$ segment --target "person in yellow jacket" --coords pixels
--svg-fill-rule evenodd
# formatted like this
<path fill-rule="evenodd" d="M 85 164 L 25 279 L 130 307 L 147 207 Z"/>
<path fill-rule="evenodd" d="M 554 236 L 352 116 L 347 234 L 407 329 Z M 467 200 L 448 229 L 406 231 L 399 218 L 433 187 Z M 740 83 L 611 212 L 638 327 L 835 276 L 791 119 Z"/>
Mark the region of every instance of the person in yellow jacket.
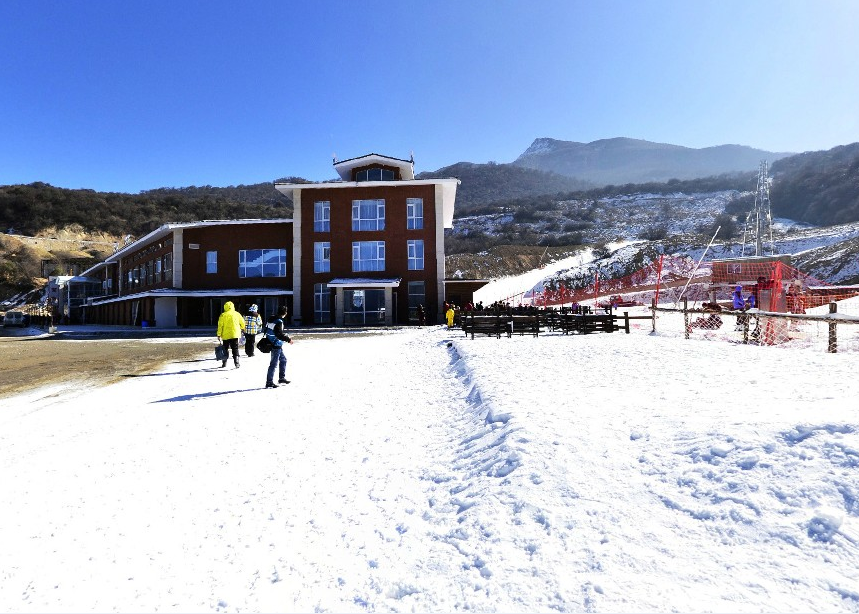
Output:
<path fill-rule="evenodd" d="M 244 321 L 241 315 L 234 309 L 234 305 L 231 301 L 227 301 L 224 305 L 223 312 L 219 318 L 217 328 L 217 336 L 219 341 L 223 344 L 224 350 L 224 356 L 221 368 L 225 367 L 227 363 L 228 350 L 231 350 L 234 363 L 236 368 L 240 367 L 238 350 L 239 351 L 238 343 L 244 327 Z"/>
<path fill-rule="evenodd" d="M 452 304 L 448 309 L 445 315 L 447 322 L 448 328 L 453 328 L 455 315 L 455 310 Z"/>

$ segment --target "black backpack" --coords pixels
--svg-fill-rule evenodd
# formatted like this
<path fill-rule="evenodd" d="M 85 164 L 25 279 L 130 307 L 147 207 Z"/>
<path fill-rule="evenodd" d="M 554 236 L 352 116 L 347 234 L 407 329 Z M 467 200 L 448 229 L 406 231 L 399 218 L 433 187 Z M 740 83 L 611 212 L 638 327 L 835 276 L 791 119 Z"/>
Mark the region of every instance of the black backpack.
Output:
<path fill-rule="evenodd" d="M 271 342 L 266 335 L 262 335 L 256 346 L 260 352 L 266 353 L 270 353 L 273 347 Z"/>

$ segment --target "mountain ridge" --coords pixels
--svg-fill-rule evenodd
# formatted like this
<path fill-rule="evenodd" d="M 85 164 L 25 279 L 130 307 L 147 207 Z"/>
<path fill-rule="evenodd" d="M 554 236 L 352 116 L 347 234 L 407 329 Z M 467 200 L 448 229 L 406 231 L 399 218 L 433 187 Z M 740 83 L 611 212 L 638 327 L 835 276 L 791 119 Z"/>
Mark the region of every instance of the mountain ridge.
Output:
<path fill-rule="evenodd" d="M 599 186 L 633 183 L 664 182 L 674 179 L 683 180 L 739 172 L 745 172 L 756 169 L 761 160 L 776 161 L 796 154 L 785 152 L 773 152 L 742 145 L 727 144 L 701 148 L 694 148 L 625 137 L 608 138 L 586 143 L 539 137 L 511 164 L 571 177 Z"/>

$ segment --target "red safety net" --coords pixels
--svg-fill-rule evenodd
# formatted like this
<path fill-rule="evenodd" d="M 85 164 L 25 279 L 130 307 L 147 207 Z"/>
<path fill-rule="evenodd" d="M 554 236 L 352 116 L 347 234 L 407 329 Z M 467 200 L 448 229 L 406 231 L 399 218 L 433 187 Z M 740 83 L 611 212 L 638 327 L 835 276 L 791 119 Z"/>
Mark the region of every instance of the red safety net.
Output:
<path fill-rule="evenodd" d="M 606 277 L 606 272 L 596 268 L 583 272 L 558 276 L 545 282 L 543 290 L 534 293 L 529 302 L 544 307 L 577 304 L 587 304 L 624 306 L 633 305 L 650 305 L 655 298 L 659 304 L 671 303 L 675 304 L 684 298 L 688 304 L 709 302 L 718 304 L 725 309 L 733 309 L 733 295 L 738 285 L 747 308 L 752 305 L 763 311 L 802 314 L 809 309 L 859 295 L 859 285 L 847 286 L 829 284 L 791 266 L 789 256 L 760 257 L 710 261 L 698 264 L 688 257 L 666 256 L 630 274 L 616 277 Z"/>

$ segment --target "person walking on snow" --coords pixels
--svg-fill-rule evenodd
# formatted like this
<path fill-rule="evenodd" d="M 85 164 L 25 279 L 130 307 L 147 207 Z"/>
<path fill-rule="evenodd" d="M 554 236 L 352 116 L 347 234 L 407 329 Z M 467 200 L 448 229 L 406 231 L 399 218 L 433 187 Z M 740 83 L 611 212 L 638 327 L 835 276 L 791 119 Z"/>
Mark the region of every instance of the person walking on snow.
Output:
<path fill-rule="evenodd" d="M 447 322 L 447 328 L 453 328 L 455 313 L 454 306 L 450 305 L 445 314 Z"/>
<path fill-rule="evenodd" d="M 742 285 L 737 285 L 733 293 L 732 308 L 735 311 L 745 312 L 746 308 L 746 304 L 742 294 Z M 735 330 L 742 330 L 748 321 L 748 315 L 744 313 L 736 315 L 736 325 Z"/>
<path fill-rule="evenodd" d="M 225 352 L 221 368 L 225 367 L 227 362 L 227 349 L 231 350 L 234 363 L 236 368 L 240 367 L 238 349 L 238 343 L 244 327 L 244 322 L 242 316 L 234 309 L 234 305 L 231 301 L 227 301 L 224 305 L 223 311 L 219 318 L 217 328 L 217 336 L 219 341 L 222 342 Z"/>
<path fill-rule="evenodd" d="M 293 340 L 284 332 L 284 320 L 287 315 L 287 310 L 286 306 L 281 306 L 276 315 L 268 318 L 265 329 L 265 333 L 267 337 L 272 344 L 272 349 L 270 353 L 270 363 L 268 369 L 266 383 L 266 388 L 277 388 L 279 384 L 290 384 L 285 375 L 286 364 L 287 360 L 283 351 L 283 343 L 293 344 Z M 274 383 L 273 378 L 276 367 L 279 367 L 279 377 L 277 385 Z"/>
<path fill-rule="evenodd" d="M 261 318 L 258 314 L 258 308 L 256 304 L 251 304 L 249 308 L 249 313 L 244 319 L 245 347 L 245 352 L 248 357 L 254 356 L 255 350 L 255 336 L 262 331 L 263 324 Z"/>

